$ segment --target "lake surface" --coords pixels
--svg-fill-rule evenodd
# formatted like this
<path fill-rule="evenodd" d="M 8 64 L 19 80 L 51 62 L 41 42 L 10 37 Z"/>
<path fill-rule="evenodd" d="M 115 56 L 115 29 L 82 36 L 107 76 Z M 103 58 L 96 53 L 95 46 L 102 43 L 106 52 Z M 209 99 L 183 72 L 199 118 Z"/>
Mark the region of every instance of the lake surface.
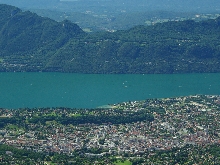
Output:
<path fill-rule="evenodd" d="M 111 104 L 132 100 L 143 100 L 149 98 L 158 98 L 182 96 L 198 94 L 209 94 L 220 95 L 220 73 L 208 74 L 170 74 L 130 75 L 118 75 L 82 74 L 60 73 L 0 73 L 0 106 L 1 108 L 46 107 L 59 107 L 82 108 L 94 108 L 102 105 Z"/>

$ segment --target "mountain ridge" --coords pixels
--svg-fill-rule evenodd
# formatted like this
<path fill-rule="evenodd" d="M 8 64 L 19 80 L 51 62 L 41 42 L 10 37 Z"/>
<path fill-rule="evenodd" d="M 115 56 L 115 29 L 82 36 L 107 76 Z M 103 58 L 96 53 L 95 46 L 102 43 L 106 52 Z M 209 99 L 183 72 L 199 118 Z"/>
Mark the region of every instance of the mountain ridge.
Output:
<path fill-rule="evenodd" d="M 8 19 L 2 27 L 1 30 L 1 38 L 2 42 L 6 43 L 4 48 L 3 46 L 3 50 L 6 47 L 12 47 L 17 44 L 21 43 L 20 40 L 26 41 L 26 43 L 21 45 L 17 48 L 18 50 L 22 49 L 26 51 L 30 49 L 33 49 L 37 44 L 41 46 L 43 45 L 39 42 L 48 42 L 52 41 L 59 36 L 60 33 L 65 33 L 66 36 L 69 35 L 72 37 L 77 33 L 82 33 L 82 30 L 75 24 L 65 21 L 59 23 L 55 21 L 48 18 L 39 17 L 39 16 L 34 13 L 32 13 L 28 11 L 22 12 L 20 9 L 16 8 L 11 8 L 11 13 L 9 12 L 8 11 L 6 15 L 1 14 L 4 16 L 2 17 L 8 17 Z M 42 31 L 47 27 L 48 30 L 49 28 L 50 33 L 54 33 L 51 35 L 44 36 L 43 31 L 39 40 L 40 41 L 34 40 L 38 37 L 36 35 L 40 34 L 35 32 L 37 31 Z M 8 43 L 7 41 L 9 37 L 9 39 L 14 38 L 14 42 L 9 41 Z M 72 29 L 71 32 L 69 26 L 72 26 L 73 31 Z M 31 41 L 32 44 L 28 43 Z M 63 26 L 66 24 L 68 26 Z M 65 31 L 69 30 L 68 32 Z M 1 9 L 2 11 L 2 6 Z"/>
<path fill-rule="evenodd" d="M 86 33 L 76 24 L 66 20 L 61 22 L 57 22 L 48 18 L 42 17 L 28 11 L 23 12 L 18 8 L 6 5 L 0 5 L 2 17 L 0 20 L 0 71 L 26 71 L 61 72 L 84 73 L 141 73 L 183 73 L 220 72 L 220 17 L 212 20 L 197 22 L 191 20 L 181 21 L 172 21 L 164 23 L 160 23 L 150 26 L 136 26 L 128 30 L 120 30 L 113 33 L 106 32 Z"/>

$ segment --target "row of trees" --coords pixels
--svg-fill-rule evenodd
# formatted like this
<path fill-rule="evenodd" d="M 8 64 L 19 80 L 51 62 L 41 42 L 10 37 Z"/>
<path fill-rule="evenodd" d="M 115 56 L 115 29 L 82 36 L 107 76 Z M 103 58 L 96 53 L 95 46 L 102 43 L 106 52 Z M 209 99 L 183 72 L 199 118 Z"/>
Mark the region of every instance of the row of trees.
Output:
<path fill-rule="evenodd" d="M 45 125 L 46 121 L 55 121 L 64 125 L 73 124 L 73 125 L 90 123 L 99 124 L 108 123 L 117 124 L 121 124 L 130 123 L 134 122 L 147 120 L 148 121 L 153 121 L 154 119 L 153 115 L 149 114 L 148 111 L 143 110 L 141 111 L 132 113 L 130 112 L 119 114 L 120 113 L 110 115 L 108 114 L 99 114 L 91 115 L 94 112 L 92 111 L 90 112 L 91 114 L 83 115 L 79 115 L 71 117 L 63 115 L 61 116 L 44 116 L 36 117 L 38 116 L 33 117 L 30 119 L 29 120 L 30 123 L 37 123 L 39 122 Z"/>

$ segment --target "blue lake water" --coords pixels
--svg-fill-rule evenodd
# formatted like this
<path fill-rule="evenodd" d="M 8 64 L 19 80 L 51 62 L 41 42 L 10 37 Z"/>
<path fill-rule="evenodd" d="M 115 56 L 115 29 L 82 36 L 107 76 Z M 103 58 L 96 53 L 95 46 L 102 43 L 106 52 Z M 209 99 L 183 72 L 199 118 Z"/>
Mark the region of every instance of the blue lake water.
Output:
<path fill-rule="evenodd" d="M 128 75 L 116 74 L 112 75 L 90 74 L 53 73 L 0 73 L 0 106 L 1 108 L 46 107 L 59 107 L 82 108 L 94 108 L 102 105 L 111 104 L 132 100 L 143 100 L 149 98 L 158 98 L 182 96 L 198 94 L 209 94 L 220 95 L 220 73 L 206 74 L 167 74 L 133 75 Z"/>

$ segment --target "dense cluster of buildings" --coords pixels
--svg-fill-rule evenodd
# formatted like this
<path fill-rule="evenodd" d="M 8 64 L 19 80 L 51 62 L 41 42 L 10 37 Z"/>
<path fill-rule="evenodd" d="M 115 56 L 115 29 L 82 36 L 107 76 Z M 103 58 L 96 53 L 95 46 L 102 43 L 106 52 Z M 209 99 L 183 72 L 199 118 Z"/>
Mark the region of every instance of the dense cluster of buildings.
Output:
<path fill-rule="evenodd" d="M 112 124 L 108 123 L 99 125 L 90 123 L 75 125 L 62 125 L 53 121 L 48 121 L 46 125 L 36 124 L 28 124 L 29 129 L 7 127 L 0 130 L 0 143 L 16 146 L 18 148 L 23 148 L 36 151 L 37 152 L 54 152 L 70 154 L 75 151 L 84 150 L 84 154 L 89 157 L 100 157 L 106 154 L 119 155 L 127 154 L 132 155 L 140 155 L 149 151 L 162 150 L 169 150 L 178 147 L 182 147 L 188 144 L 197 145 L 203 145 L 220 143 L 220 98 L 217 96 L 213 96 L 195 95 L 197 96 L 182 97 L 167 99 L 155 99 L 138 102 L 139 101 L 133 102 L 118 104 L 113 107 L 124 111 L 137 111 L 141 109 L 163 109 L 163 111 L 151 111 L 154 116 L 154 121 L 150 122 L 146 121 L 142 121 L 124 124 Z M 2 114 L 2 116 L 14 116 L 13 111 L 7 111 L 7 114 Z M 95 152 L 97 148 L 100 152 Z"/>

